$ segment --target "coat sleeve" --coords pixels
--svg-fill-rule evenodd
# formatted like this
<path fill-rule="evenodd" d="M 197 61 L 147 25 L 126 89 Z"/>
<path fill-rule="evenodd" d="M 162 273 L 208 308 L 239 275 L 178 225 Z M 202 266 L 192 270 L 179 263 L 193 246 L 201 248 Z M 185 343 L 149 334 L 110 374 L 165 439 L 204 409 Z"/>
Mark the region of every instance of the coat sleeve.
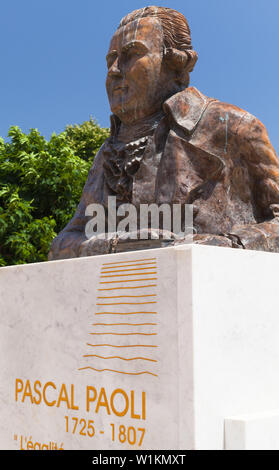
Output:
<path fill-rule="evenodd" d="M 55 260 L 79 257 L 81 252 L 81 246 L 83 242 L 87 240 L 85 233 L 85 227 L 87 222 L 90 218 L 85 215 L 86 208 L 89 204 L 94 203 L 97 195 L 99 200 L 103 195 L 103 171 L 102 167 L 103 161 L 103 146 L 102 146 L 95 158 L 92 166 L 89 172 L 87 180 L 82 193 L 81 199 L 74 216 L 66 226 L 53 241 L 48 256 L 48 261 Z"/>
<path fill-rule="evenodd" d="M 77 209 L 75 215 L 67 225 L 58 235 L 53 241 L 48 255 L 48 261 L 54 260 L 72 258 L 78 257 L 81 244 L 86 240 L 85 233 L 85 226 L 86 222 L 85 213 L 85 206 L 83 195 Z"/>
<path fill-rule="evenodd" d="M 228 236 L 234 239 L 244 248 L 265 251 L 270 251 L 279 252 L 279 161 L 275 151 L 270 142 L 265 126 L 258 119 L 248 114 L 243 117 L 243 119 L 237 133 L 238 144 L 242 154 L 246 160 L 254 196 L 255 203 L 258 214 L 259 224 L 243 226 L 234 226 Z"/>

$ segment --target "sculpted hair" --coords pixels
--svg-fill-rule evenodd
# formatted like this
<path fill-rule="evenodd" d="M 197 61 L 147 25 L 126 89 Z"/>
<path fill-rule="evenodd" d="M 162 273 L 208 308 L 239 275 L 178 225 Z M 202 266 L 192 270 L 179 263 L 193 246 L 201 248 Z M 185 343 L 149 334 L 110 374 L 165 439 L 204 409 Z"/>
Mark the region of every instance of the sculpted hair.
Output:
<path fill-rule="evenodd" d="M 155 17 L 159 19 L 161 23 L 164 38 L 165 54 L 172 48 L 185 53 L 187 57 L 186 76 L 185 83 L 187 87 L 189 83 L 189 74 L 193 69 L 198 58 L 197 52 L 193 50 L 189 25 L 184 15 L 173 9 L 162 7 L 151 6 L 136 10 L 135 10 L 123 18 L 120 23 L 119 28 L 135 20 L 138 20 L 145 17 Z"/>

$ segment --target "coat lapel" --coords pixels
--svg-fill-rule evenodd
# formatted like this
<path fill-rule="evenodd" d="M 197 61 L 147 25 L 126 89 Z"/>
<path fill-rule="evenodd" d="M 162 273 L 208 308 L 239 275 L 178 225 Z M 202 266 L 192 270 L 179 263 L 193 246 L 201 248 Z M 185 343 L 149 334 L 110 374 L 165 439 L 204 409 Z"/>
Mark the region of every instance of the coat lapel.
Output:
<path fill-rule="evenodd" d="M 132 201 L 134 205 L 156 203 L 174 203 L 178 202 L 189 203 L 197 196 L 209 180 L 216 181 L 220 178 L 224 165 L 221 158 L 191 143 L 191 137 L 199 123 L 208 105 L 213 100 L 200 93 L 196 88 L 190 87 L 174 95 L 164 103 L 163 108 L 166 114 L 164 121 L 168 121 L 168 126 L 165 130 L 165 144 L 159 151 L 156 142 L 156 134 L 161 134 L 156 130 L 154 138 L 150 138 L 140 167 L 134 177 L 133 186 L 133 196 Z"/>
<path fill-rule="evenodd" d="M 193 133 L 210 101 L 213 101 L 213 99 L 207 97 L 200 92 L 194 87 L 190 87 L 174 95 L 170 98 L 164 103 L 163 108 L 166 113 L 174 123 L 180 127 L 184 132 L 189 135 Z"/>
<path fill-rule="evenodd" d="M 207 184 L 209 181 L 213 182 L 219 180 L 224 167 L 223 161 L 217 156 L 209 153 L 193 145 L 188 141 L 183 139 L 175 134 L 175 132 L 170 131 L 160 163 L 157 174 L 156 193 L 156 201 L 158 204 L 165 203 L 186 203 L 191 204 Z"/>
<path fill-rule="evenodd" d="M 169 128 L 165 145 L 162 153 L 156 152 L 155 146 L 150 146 L 147 150 L 139 170 L 134 181 L 133 200 L 134 204 L 155 202 L 160 203 L 190 203 L 196 198 L 208 181 L 217 181 L 221 174 L 224 167 L 223 159 L 191 143 L 191 137 L 208 105 L 213 100 L 205 96 L 196 89 L 192 87 L 174 95 L 164 103 L 163 108 L 169 121 Z"/>

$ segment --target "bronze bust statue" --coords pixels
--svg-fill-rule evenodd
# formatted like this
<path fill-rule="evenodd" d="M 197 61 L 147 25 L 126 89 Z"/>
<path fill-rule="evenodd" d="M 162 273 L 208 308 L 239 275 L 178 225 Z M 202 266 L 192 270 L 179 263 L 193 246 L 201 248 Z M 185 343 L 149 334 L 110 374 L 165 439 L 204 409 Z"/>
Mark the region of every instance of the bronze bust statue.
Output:
<path fill-rule="evenodd" d="M 111 252 L 117 246 L 112 239 L 98 241 L 94 236 L 88 240 L 84 230 L 89 217 L 85 215 L 86 207 L 92 203 L 100 203 L 106 208 L 108 197 L 114 195 L 118 203 L 129 202 L 137 207 L 141 204 L 192 204 L 194 209 L 194 243 L 279 252 L 279 161 L 262 123 L 252 115 L 235 106 L 207 97 L 194 87 L 189 87 L 189 76 L 197 60 L 197 54 L 192 47 L 189 27 L 184 15 L 174 10 L 161 7 L 150 6 L 133 12 L 123 18 L 111 41 L 107 57 L 108 69 L 106 87 L 112 113 L 111 120 L 111 135 L 99 150 L 89 174 L 76 214 L 64 229 L 53 241 L 49 256 L 50 260 L 76 257 Z"/>

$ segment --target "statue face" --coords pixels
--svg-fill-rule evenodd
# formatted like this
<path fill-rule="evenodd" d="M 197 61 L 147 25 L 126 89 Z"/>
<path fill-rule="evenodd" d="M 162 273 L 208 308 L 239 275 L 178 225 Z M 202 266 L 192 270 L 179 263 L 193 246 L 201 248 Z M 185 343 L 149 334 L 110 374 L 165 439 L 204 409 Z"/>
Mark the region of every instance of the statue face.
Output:
<path fill-rule="evenodd" d="M 130 124 L 140 119 L 151 115 L 159 110 L 165 98 L 165 88 L 163 82 L 167 83 L 162 68 L 163 46 L 163 36 L 160 21 L 155 18 L 146 17 L 129 23 L 117 30 L 112 38 L 107 56 L 108 73 L 106 83 L 107 92 L 112 112 L 118 116 L 125 123 Z"/>

